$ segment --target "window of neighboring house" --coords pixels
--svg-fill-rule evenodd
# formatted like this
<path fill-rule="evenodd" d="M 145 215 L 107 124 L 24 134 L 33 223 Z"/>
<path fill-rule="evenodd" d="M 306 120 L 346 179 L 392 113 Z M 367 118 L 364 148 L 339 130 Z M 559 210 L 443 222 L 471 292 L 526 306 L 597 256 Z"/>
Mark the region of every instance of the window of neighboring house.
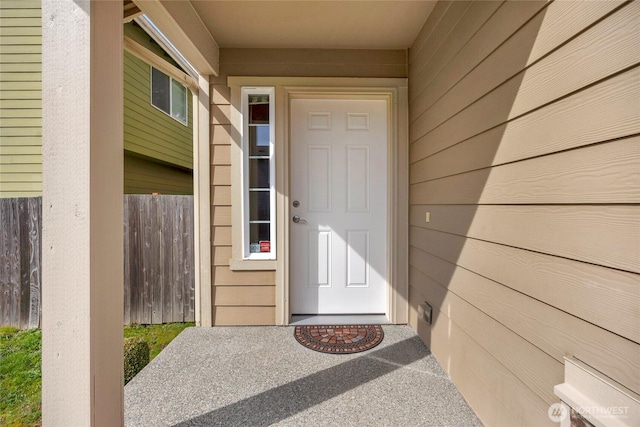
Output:
<path fill-rule="evenodd" d="M 274 128 L 275 116 L 273 88 L 242 88 L 243 143 L 243 220 L 243 253 L 244 259 L 259 259 L 266 260 L 275 259 L 276 250 L 275 245 L 275 160 L 274 151 L 275 133 Z"/>
<path fill-rule="evenodd" d="M 188 112 L 187 101 L 187 88 L 179 82 L 153 67 L 151 67 L 151 104 L 180 122 L 187 126 L 187 116 Z"/>

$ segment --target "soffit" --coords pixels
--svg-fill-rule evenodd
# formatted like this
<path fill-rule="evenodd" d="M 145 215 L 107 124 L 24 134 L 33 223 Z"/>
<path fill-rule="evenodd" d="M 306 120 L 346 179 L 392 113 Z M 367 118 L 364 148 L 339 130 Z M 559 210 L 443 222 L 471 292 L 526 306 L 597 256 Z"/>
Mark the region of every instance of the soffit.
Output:
<path fill-rule="evenodd" d="M 367 1 L 353 0 L 331 1 L 303 0 L 276 1 L 212 0 L 191 0 L 192 5 L 220 47 L 225 48 L 297 48 L 352 49 L 402 49 L 410 47 L 435 5 L 436 1 L 414 0 L 387 0 Z"/>

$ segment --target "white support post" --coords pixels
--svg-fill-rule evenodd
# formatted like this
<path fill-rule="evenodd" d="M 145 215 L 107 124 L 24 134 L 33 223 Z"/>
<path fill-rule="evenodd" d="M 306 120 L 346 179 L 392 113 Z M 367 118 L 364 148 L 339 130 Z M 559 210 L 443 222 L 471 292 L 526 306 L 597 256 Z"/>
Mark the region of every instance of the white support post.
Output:
<path fill-rule="evenodd" d="M 44 426 L 123 426 L 123 127 L 122 2 L 91 0 L 42 0 L 43 62 L 43 355 L 42 364 L 43 376 L 42 409 Z"/>

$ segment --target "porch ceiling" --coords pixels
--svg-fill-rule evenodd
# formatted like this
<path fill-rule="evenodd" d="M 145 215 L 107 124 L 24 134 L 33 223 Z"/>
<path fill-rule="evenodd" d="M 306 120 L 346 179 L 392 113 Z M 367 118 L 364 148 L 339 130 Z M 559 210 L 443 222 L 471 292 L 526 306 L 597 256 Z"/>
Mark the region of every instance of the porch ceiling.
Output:
<path fill-rule="evenodd" d="M 380 0 L 368 1 L 352 0 L 330 1 L 304 0 L 274 1 L 256 1 L 234 0 L 229 1 L 189 0 L 220 47 L 225 48 L 297 48 L 354 49 L 404 49 L 411 45 L 435 5 L 436 1 L 418 0 Z"/>

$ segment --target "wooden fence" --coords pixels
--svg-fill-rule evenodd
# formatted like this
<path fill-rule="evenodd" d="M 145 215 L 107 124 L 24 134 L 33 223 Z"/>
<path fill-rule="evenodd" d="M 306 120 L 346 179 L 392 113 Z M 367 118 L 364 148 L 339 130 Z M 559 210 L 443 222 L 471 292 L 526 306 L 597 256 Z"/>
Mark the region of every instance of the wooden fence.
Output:
<path fill-rule="evenodd" d="M 193 196 L 172 196 L 124 195 L 124 246 L 125 250 L 124 269 L 124 324 L 134 323 L 151 324 L 191 321 L 195 318 L 194 248 Z"/>
<path fill-rule="evenodd" d="M 144 324 L 194 321 L 195 317 L 193 196 L 124 195 L 124 324 L 137 323 Z M 41 257 L 42 201 L 40 197 L 0 199 L 0 325 L 17 327 L 22 329 L 39 327 L 41 318 Z"/>
<path fill-rule="evenodd" d="M 39 327 L 41 312 L 41 256 L 42 200 L 40 196 L 32 198 L 22 198 L 0 199 L 0 325 L 8 325 L 23 329 Z"/>

